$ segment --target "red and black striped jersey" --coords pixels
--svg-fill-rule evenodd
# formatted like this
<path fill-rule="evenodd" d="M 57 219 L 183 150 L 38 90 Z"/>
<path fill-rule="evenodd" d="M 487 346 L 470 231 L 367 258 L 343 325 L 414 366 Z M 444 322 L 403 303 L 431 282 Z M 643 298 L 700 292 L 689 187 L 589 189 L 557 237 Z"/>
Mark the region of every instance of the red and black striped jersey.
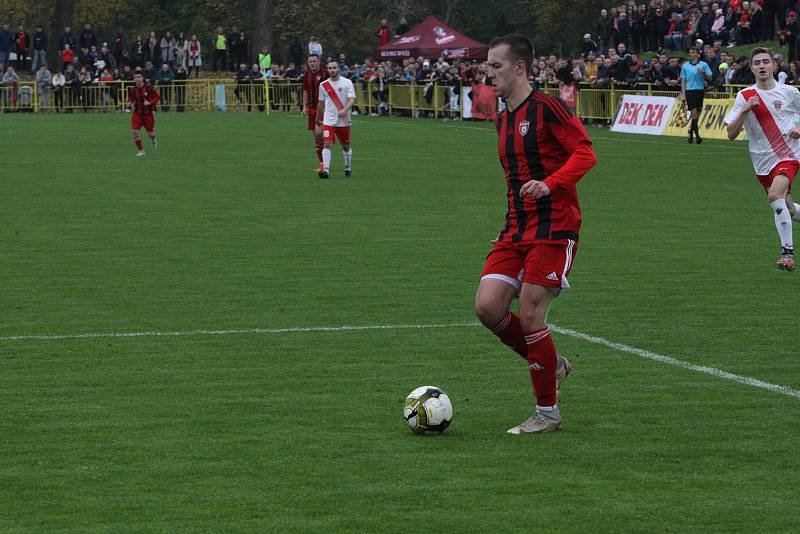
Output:
<path fill-rule="evenodd" d="M 146 84 L 141 87 L 134 86 L 128 89 L 128 106 L 133 106 L 133 112 L 140 114 L 152 114 L 160 98 L 157 92 L 152 86 Z M 147 107 L 143 106 L 146 100 L 151 104 Z"/>
<path fill-rule="evenodd" d="M 319 89 L 320 83 L 328 78 L 327 70 L 322 69 L 318 69 L 315 73 L 309 69 L 304 72 L 301 80 L 302 88 L 307 94 L 307 104 L 309 108 L 316 109 L 318 105 L 319 95 Z"/>
<path fill-rule="evenodd" d="M 597 163 L 589 138 L 580 120 L 572 114 L 561 100 L 534 90 L 514 111 L 506 109 L 498 114 L 497 129 L 499 137 L 498 150 L 508 186 L 508 209 L 504 227 L 497 240 L 510 242 L 569 239 L 577 240 L 582 220 L 575 183 Z M 521 196 L 521 186 L 532 180 L 542 181 L 550 188 L 550 195 L 537 199 L 532 195 Z"/>

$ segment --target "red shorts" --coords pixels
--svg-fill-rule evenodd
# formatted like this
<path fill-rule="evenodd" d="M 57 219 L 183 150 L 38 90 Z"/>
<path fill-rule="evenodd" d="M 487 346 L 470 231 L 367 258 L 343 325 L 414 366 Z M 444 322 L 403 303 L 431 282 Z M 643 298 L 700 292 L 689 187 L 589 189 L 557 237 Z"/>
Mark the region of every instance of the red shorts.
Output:
<path fill-rule="evenodd" d="M 788 160 L 779 163 L 778 165 L 774 167 L 768 175 L 756 175 L 759 181 L 767 191 L 769 190 L 775 177 L 779 175 L 786 175 L 789 179 L 789 190 L 791 190 L 791 186 L 797 173 L 800 168 L 800 162 L 793 160 Z"/>
<path fill-rule="evenodd" d="M 335 144 L 335 138 L 337 138 L 342 145 L 350 145 L 350 126 L 339 127 L 333 126 L 323 125 L 323 141 L 329 141 Z"/>
<path fill-rule="evenodd" d="M 152 132 L 154 129 L 155 123 L 153 114 L 145 114 L 133 113 L 131 117 L 131 128 L 134 130 L 138 130 L 143 127 L 145 128 L 147 132 Z"/>
<path fill-rule="evenodd" d="M 308 107 L 307 112 L 307 129 L 310 131 L 314 131 L 316 127 L 316 119 L 317 109 Z"/>
<path fill-rule="evenodd" d="M 565 289 L 570 287 L 567 276 L 571 270 L 577 249 L 577 243 L 573 240 L 559 240 L 550 242 L 522 243 L 497 242 L 487 257 L 481 278 L 500 279 L 519 289 L 522 282 L 560 289 Z"/>

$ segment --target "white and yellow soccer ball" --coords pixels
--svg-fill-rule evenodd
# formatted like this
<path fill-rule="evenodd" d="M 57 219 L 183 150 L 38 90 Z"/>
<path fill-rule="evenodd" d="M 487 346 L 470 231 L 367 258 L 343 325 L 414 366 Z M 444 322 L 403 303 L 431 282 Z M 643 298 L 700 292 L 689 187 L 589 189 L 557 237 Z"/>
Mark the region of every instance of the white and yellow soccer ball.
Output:
<path fill-rule="evenodd" d="M 412 391 L 406 398 L 403 411 L 404 419 L 412 431 L 418 434 L 442 432 L 446 429 L 452 420 L 453 410 L 451 402 L 448 396 L 442 389 L 435 386 L 422 386 Z"/>

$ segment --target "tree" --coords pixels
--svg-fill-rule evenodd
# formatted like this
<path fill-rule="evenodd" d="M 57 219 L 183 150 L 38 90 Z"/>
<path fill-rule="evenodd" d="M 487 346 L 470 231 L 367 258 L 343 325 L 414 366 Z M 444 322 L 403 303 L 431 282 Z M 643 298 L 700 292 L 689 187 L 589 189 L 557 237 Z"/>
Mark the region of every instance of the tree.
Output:
<path fill-rule="evenodd" d="M 60 67 L 62 59 L 58 57 L 58 41 L 64 29 L 64 27 L 71 24 L 74 6 L 73 0 L 55 0 L 54 7 L 54 12 L 51 19 L 51 24 L 49 30 L 49 39 L 48 62 L 52 68 Z"/>
<path fill-rule="evenodd" d="M 534 38 L 534 44 L 539 51 L 550 53 L 556 53 L 563 56 L 568 56 L 580 49 L 581 36 L 592 29 L 600 10 L 607 3 L 601 0 L 536 0 L 533 14 L 536 30 Z"/>
<path fill-rule="evenodd" d="M 250 11 L 251 15 L 250 19 L 251 35 L 251 57 L 257 58 L 262 47 L 268 47 L 271 51 L 273 48 L 274 24 L 274 0 L 251 0 Z"/>

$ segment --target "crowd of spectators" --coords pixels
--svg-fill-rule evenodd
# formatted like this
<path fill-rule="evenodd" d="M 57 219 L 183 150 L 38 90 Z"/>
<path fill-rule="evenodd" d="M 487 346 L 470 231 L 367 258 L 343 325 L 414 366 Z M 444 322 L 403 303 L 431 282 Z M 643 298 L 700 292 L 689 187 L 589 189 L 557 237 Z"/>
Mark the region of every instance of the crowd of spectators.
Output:
<path fill-rule="evenodd" d="M 227 33 L 221 26 L 215 29 L 210 40 L 202 43 L 198 36 L 166 31 L 160 36 L 154 31 L 130 36 L 120 27 L 107 39 L 100 39 L 90 24 L 85 24 L 81 33 L 75 33 L 67 26 L 57 40 L 51 40 L 42 27 L 38 26 L 32 35 L 20 25 L 14 33 L 6 23 L 0 27 L 0 93 L 3 110 L 10 107 L 26 93 L 16 90 L 21 76 L 30 76 L 35 80 L 41 101 L 46 107 L 51 101 L 55 109 L 82 107 L 86 109 L 116 102 L 118 92 L 109 89 L 121 82 L 132 81 L 133 71 L 141 71 L 149 82 L 163 87 L 169 101 L 175 84 L 176 109 L 182 110 L 184 93 L 179 84 L 192 77 L 199 78 L 204 56 L 211 54 L 213 71 L 233 72 L 239 70 L 241 64 L 250 64 L 250 43 L 248 34 L 234 27 Z M 271 60 L 269 51 L 265 49 L 258 56 L 259 63 L 253 64 L 251 78 L 267 76 Z M 48 65 L 47 56 L 51 48 L 57 50 L 55 68 Z"/>
<path fill-rule="evenodd" d="M 796 59 L 796 42 L 800 34 L 797 20 L 800 4 L 797 0 L 650 0 L 647 4 L 629 0 L 625 3 L 602 10 L 593 31 L 587 33 L 584 42 L 584 54 L 594 48 L 594 53 L 612 48 L 623 42 L 634 55 L 646 51 L 685 50 L 699 38 L 706 43 L 718 40 L 728 47 L 775 39 L 777 35 L 783 45 L 790 46 L 789 61 Z"/>
<path fill-rule="evenodd" d="M 34 76 L 42 103 L 56 108 L 87 108 L 117 104 L 118 91 L 109 90 L 122 81 L 132 81 L 133 71 L 141 71 L 146 79 L 164 91 L 162 109 L 185 109 L 184 81 L 199 76 L 202 65 L 208 71 L 234 73 L 236 98 L 250 109 L 264 109 L 264 98 L 251 88 L 261 87 L 265 78 L 271 79 L 275 87 L 291 82 L 296 89 L 308 54 L 318 54 L 324 63 L 336 59 L 340 73 L 371 94 L 375 113 L 387 113 L 390 84 L 415 84 L 423 86 L 422 97 L 427 105 L 447 111 L 457 109 L 463 86 L 486 82 L 486 63 L 477 60 L 413 57 L 381 61 L 369 58 L 351 63 L 344 53 L 325 57 L 325 47 L 316 36 L 310 36 L 305 44 L 298 38 L 290 38 L 287 53 L 290 62 L 273 62 L 269 50 L 265 48 L 252 58 L 249 35 L 237 28 L 216 27 L 209 40 L 173 32 L 139 34 L 131 39 L 121 27 L 108 39 L 100 39 L 88 23 L 76 36 L 68 26 L 56 41 L 51 41 L 41 26 L 31 35 L 21 26 L 13 34 L 6 23 L 0 27 L 0 87 L 14 87 L 23 72 Z M 789 48 L 788 62 L 778 55 L 780 81 L 800 84 L 800 60 L 797 56 L 800 34 L 795 2 L 784 0 L 650 0 L 648 5 L 632 1 L 602 10 L 593 32 L 584 34 L 581 52 L 571 59 L 551 55 L 538 57 L 532 69 L 531 84 L 541 87 L 558 87 L 565 101 L 582 89 L 622 88 L 679 91 L 680 85 L 681 51 L 696 45 L 713 71 L 711 85 L 721 91 L 726 84 L 753 84 L 747 56 L 735 57 L 728 53 L 731 46 L 776 37 Z M 374 32 L 378 46 L 410 29 L 403 18 L 393 32 L 385 18 Z M 59 67 L 51 71 L 46 60 L 50 46 L 58 49 Z M 7 108 L 11 92 L 4 91 L 2 105 Z M 291 99 L 294 106 L 300 99 L 295 93 Z"/>

